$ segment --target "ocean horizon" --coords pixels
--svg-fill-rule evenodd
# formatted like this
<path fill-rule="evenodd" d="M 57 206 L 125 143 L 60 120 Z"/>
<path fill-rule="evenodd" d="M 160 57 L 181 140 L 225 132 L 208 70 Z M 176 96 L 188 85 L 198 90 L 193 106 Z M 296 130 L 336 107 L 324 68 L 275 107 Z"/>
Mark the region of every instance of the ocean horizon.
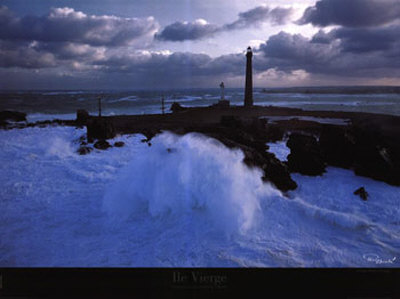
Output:
<path fill-rule="evenodd" d="M 161 114 L 161 100 L 164 96 L 167 113 L 173 101 L 187 107 L 204 107 L 217 103 L 221 97 L 220 90 L 216 88 L 196 88 L 191 89 L 147 90 L 133 90 L 129 91 L 113 90 L 94 91 L 80 90 L 44 90 L 11 92 L 6 91 L 0 92 L 0 110 L 14 110 L 26 113 L 29 122 L 58 118 L 63 119 L 75 119 L 77 109 L 84 109 L 94 115 L 98 113 L 98 99 L 101 98 L 103 115 L 108 116 L 123 114 L 133 115 L 140 114 Z M 304 93 L 310 86 L 297 90 L 292 88 L 283 90 L 277 89 L 273 92 L 263 88 L 254 88 L 254 101 L 255 105 L 297 108 L 309 110 L 360 112 L 376 113 L 394 115 L 400 115 L 400 93 L 393 92 L 391 87 L 384 93 L 379 93 L 383 87 L 375 87 L 363 93 L 343 93 L 346 88 L 340 87 L 337 93 L 329 93 L 330 89 L 325 93 Z M 244 93 L 242 88 L 226 88 L 225 97 L 233 105 L 239 106 L 243 104 Z M 323 89 L 327 87 L 314 87 L 314 89 Z"/>

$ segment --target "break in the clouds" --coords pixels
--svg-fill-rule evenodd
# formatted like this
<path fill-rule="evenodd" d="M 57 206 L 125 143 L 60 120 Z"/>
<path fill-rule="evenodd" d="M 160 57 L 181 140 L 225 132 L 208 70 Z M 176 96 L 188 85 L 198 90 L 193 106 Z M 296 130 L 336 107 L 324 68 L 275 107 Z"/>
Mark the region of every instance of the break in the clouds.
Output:
<path fill-rule="evenodd" d="M 21 18 L 15 17 L 7 7 L 3 6 L 0 9 L 0 39 L 4 40 L 25 41 L 54 42 L 64 42 L 84 44 L 95 46 L 104 46 L 113 47 L 127 45 L 132 45 L 136 41 L 146 36 L 150 38 L 158 30 L 158 24 L 152 17 L 144 18 L 124 18 L 113 16 L 102 16 L 88 15 L 82 12 L 67 7 L 61 8 L 52 8 L 49 14 L 40 17 L 34 16 L 26 16 Z"/>
<path fill-rule="evenodd" d="M 314 25 L 323 27 L 331 25 L 339 25 L 349 27 L 366 27 L 384 25 L 400 19 L 400 0 L 320 0 L 314 6 L 307 8 L 299 22 L 301 24 L 305 24 L 310 23 Z"/>
<path fill-rule="evenodd" d="M 194 22 L 176 22 L 167 26 L 159 33 L 155 36 L 157 40 L 172 41 L 197 40 L 212 36 L 218 32 L 236 30 L 255 27 L 268 22 L 269 23 L 274 26 L 283 25 L 289 22 L 292 15 L 295 9 L 278 7 L 272 9 L 266 6 L 259 6 L 247 11 L 239 13 L 238 19 L 231 23 L 226 24 L 222 26 L 218 26 L 214 24 L 210 24 L 206 21 L 202 19 L 199 19 Z"/>

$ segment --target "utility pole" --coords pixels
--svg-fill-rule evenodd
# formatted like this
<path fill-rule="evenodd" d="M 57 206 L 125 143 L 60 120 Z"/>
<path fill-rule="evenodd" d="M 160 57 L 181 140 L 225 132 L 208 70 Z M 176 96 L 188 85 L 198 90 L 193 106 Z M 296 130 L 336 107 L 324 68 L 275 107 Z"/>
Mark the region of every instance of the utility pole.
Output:
<path fill-rule="evenodd" d="M 162 108 L 162 113 L 164 116 L 165 110 L 165 102 L 164 95 L 162 95 L 162 103 L 161 103 L 162 105 L 161 110 Z"/>
<path fill-rule="evenodd" d="M 98 100 L 98 105 L 99 113 L 98 111 L 99 115 L 97 116 L 101 117 L 101 97 L 99 97 Z"/>

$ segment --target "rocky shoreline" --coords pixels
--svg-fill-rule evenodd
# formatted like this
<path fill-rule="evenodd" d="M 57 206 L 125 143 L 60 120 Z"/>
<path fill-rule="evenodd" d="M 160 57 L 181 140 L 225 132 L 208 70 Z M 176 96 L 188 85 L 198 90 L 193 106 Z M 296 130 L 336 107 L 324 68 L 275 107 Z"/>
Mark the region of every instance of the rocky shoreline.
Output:
<path fill-rule="evenodd" d="M 334 166 L 353 170 L 358 175 L 385 182 L 391 185 L 400 186 L 400 117 L 387 115 L 349 112 L 319 111 L 310 111 L 288 108 L 256 106 L 250 108 L 240 107 L 215 107 L 185 108 L 175 104 L 174 113 L 162 115 L 124 115 L 104 117 L 91 116 L 84 110 L 78 110 L 76 120 L 57 120 L 32 123 L 21 123 L 25 116 L 8 111 L 0 114 L 0 126 L 5 129 L 36 126 L 61 125 L 87 127 L 87 135 L 80 140 L 81 146 L 78 154 L 89 154 L 93 148 L 106 149 L 111 146 L 106 140 L 121 134 L 141 133 L 146 136 L 145 142 L 151 145 L 151 138 L 163 131 L 170 131 L 180 135 L 192 132 L 198 132 L 218 140 L 227 147 L 241 149 L 244 154 L 244 163 L 250 167 L 259 167 L 263 172 L 263 180 L 272 183 L 283 192 L 296 189 L 297 185 L 291 176 L 291 172 L 314 176 L 323 174 L 327 166 Z M 285 141 L 291 151 L 287 161 L 281 161 L 272 153 L 268 152 L 268 142 Z M 319 121 L 328 119 L 349 120 L 346 126 Z M 283 120 L 276 120 L 276 116 L 285 116 Z M 19 123 L 8 123 L 9 119 Z M 310 117 L 307 121 L 301 117 Z M 124 144 L 113 144 L 118 147 Z"/>

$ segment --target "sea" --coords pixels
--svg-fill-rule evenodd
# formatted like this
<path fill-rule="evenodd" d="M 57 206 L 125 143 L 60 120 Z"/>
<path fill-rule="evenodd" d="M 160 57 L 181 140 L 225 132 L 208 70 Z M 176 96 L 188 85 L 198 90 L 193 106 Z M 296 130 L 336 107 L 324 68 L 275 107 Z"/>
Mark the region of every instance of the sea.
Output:
<path fill-rule="evenodd" d="M 154 114 L 161 113 L 162 100 L 164 96 L 165 112 L 170 112 L 169 108 L 173 102 L 177 102 L 184 106 L 191 107 L 208 106 L 217 102 L 221 99 L 220 89 L 209 89 L 155 90 L 129 91 L 25 91 L 16 92 L 0 91 L 0 110 L 15 110 L 27 113 L 29 122 L 58 118 L 63 119 L 75 119 L 77 109 L 84 109 L 97 116 L 99 98 L 101 99 L 102 115 L 135 114 Z M 279 93 L 269 93 L 260 88 L 254 90 L 254 104 L 259 105 L 299 108 L 310 110 L 349 111 L 378 113 L 396 115 L 400 115 L 400 93 L 344 94 L 333 94 Z M 225 89 L 225 99 L 230 101 L 231 105 L 243 105 L 244 94 L 243 89 Z"/>
<path fill-rule="evenodd" d="M 298 185 L 296 190 L 283 194 L 272 185 L 261 181 L 261 170 L 247 167 L 243 162 L 243 153 L 239 150 L 228 149 L 216 140 L 194 132 L 180 137 L 166 131 L 152 139 L 151 146 L 142 141 L 145 137 L 139 134 L 116 136 L 111 142 L 123 141 L 126 146 L 111 148 L 105 151 L 95 149 L 90 154 L 82 156 L 77 153 L 80 138 L 86 134 L 85 128 L 49 126 L 18 129 L 0 130 L 0 267 L 271 267 L 400 267 L 400 188 L 367 178 L 357 176 L 350 170 L 331 167 L 321 176 L 312 177 L 295 174 L 291 175 Z M 29 122 L 50 119 L 75 119 L 77 109 L 85 109 L 97 115 L 98 101 L 101 97 L 103 115 L 160 113 L 162 96 L 167 110 L 174 101 L 184 106 L 207 106 L 218 101 L 220 97 L 218 88 L 197 90 L 147 91 L 32 91 L 0 93 L 0 110 L 14 110 L 26 112 Z M 300 108 L 314 110 L 357 111 L 400 115 L 400 94 L 298 94 L 294 93 L 270 94 L 256 89 L 254 93 L 255 104 Z M 284 141 L 269 144 L 270 150 L 284 162 L 290 152 Z M 227 89 L 224 96 L 234 105 L 242 105 L 243 89 Z M 369 201 L 363 201 L 352 193 L 363 185 L 369 194 Z"/>

